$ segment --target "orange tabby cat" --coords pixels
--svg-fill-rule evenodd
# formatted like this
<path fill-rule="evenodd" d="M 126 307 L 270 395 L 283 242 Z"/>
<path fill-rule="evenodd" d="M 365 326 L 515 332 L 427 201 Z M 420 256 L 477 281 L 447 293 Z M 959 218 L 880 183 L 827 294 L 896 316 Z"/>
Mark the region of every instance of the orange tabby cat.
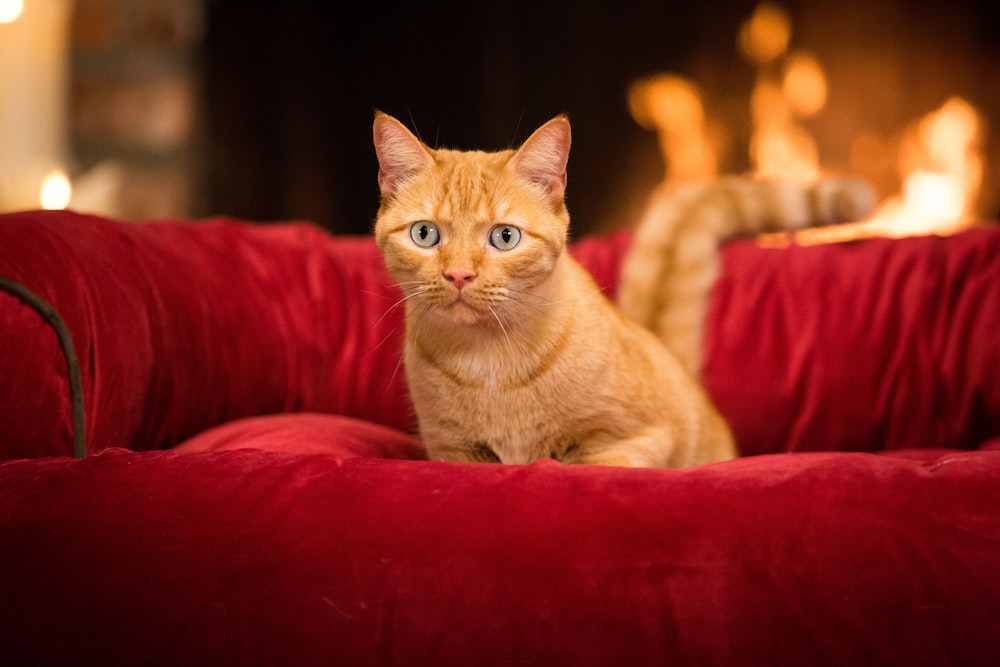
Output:
<path fill-rule="evenodd" d="M 649 330 L 625 316 L 603 296 L 587 271 L 566 252 L 569 217 L 564 201 L 567 161 L 570 148 L 570 124 L 565 116 L 556 117 L 539 128 L 517 149 L 491 153 L 429 148 L 392 117 L 377 111 L 373 128 L 382 198 L 375 227 L 376 240 L 389 271 L 403 291 L 406 311 L 405 370 L 423 441 L 431 459 L 525 463 L 549 457 L 565 462 L 634 466 L 680 467 L 732 458 L 737 454 L 729 429 L 692 374 Z"/>

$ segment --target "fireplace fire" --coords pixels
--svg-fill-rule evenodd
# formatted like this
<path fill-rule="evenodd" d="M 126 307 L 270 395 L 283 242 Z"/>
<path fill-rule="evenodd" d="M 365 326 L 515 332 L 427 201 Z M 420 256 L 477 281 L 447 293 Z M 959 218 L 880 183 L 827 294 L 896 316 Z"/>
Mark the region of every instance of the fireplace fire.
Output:
<path fill-rule="evenodd" d="M 985 148 L 987 128 L 985 119 L 974 103 L 957 94 L 942 101 L 940 105 L 914 117 L 891 137 L 861 130 L 850 142 L 849 163 L 839 171 L 824 164 L 816 137 L 805 123 L 824 111 L 829 98 L 841 91 L 831 90 L 820 54 L 792 47 L 792 22 L 783 7 L 765 1 L 742 25 L 736 38 L 740 54 L 756 69 L 756 79 L 746 107 L 749 138 L 744 146 L 752 177 L 808 183 L 824 176 L 850 174 L 866 178 L 879 190 L 880 202 L 869 219 L 855 224 L 797 232 L 793 237 L 800 243 L 828 242 L 868 236 L 897 236 L 953 233 L 979 222 L 982 214 L 984 176 L 988 167 Z M 637 82 L 629 90 L 629 108 L 637 124 L 657 132 L 668 184 L 712 179 L 718 174 L 722 155 L 733 135 L 713 120 L 698 82 L 666 72 Z M 765 243 L 788 243 L 789 235 L 766 237 Z"/>

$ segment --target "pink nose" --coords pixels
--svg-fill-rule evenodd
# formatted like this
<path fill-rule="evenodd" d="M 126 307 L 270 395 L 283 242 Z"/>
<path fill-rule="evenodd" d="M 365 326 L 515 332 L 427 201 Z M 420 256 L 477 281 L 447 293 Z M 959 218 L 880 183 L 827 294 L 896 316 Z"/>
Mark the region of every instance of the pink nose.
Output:
<path fill-rule="evenodd" d="M 444 273 L 445 278 L 454 284 L 457 289 L 461 290 L 466 282 L 470 282 L 476 277 L 474 272 L 464 269 L 447 269 Z"/>

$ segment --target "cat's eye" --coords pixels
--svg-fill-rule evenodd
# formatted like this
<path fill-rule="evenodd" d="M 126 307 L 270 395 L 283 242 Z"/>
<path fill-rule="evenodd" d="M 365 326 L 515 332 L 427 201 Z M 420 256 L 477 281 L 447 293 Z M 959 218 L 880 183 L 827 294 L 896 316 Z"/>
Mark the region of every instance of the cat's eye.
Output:
<path fill-rule="evenodd" d="M 440 234 L 438 228 L 434 223 L 427 221 L 419 221 L 411 225 L 409 232 L 411 240 L 420 247 L 429 248 L 437 245 L 440 239 Z"/>
<path fill-rule="evenodd" d="M 500 250 L 510 250 L 519 244 L 521 237 L 521 232 L 519 228 L 511 225 L 496 225 L 490 232 L 489 240 L 491 245 Z"/>

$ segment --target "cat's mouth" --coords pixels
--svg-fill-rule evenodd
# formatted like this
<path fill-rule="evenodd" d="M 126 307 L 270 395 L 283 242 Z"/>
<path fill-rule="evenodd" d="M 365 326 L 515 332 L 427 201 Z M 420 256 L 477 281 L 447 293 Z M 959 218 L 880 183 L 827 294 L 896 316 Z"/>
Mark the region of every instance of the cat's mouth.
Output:
<path fill-rule="evenodd" d="M 470 293 L 470 288 L 460 289 L 450 290 L 453 294 L 445 305 L 447 309 L 458 308 L 463 308 L 475 310 L 480 310 L 476 305 L 475 295 Z"/>
<path fill-rule="evenodd" d="M 482 311 L 475 305 L 460 291 L 451 302 L 445 306 L 449 311 L 466 312 L 472 311 L 478 313 Z"/>
<path fill-rule="evenodd" d="M 494 317 L 491 313 L 489 307 L 485 307 L 463 291 L 458 293 L 448 303 L 440 304 L 437 310 L 441 311 L 445 316 L 459 323 L 468 324 L 473 324 L 489 320 L 492 321 Z"/>

